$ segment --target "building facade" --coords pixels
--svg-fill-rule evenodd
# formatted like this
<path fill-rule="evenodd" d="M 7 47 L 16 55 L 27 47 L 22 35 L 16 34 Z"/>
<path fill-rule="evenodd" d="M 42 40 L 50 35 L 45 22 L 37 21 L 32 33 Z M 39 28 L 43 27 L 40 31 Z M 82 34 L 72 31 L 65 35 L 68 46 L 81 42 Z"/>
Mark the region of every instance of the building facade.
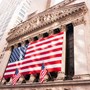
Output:
<path fill-rule="evenodd" d="M 17 25 L 21 23 L 27 19 L 28 18 L 29 18 L 28 16 L 32 14 L 32 16 L 35 15 L 35 14 L 40 12 L 46 9 L 47 0 L 44 0 L 42 3 L 42 0 L 39 1 L 41 2 L 38 2 L 34 0 L 18 0 L 20 1 L 16 0 L 12 1 L 14 0 L 5 1 L 5 0 L 1 2 L 0 5 L 0 22 L 1 20 L 0 25 L 0 43 L 3 43 L 1 44 L 0 45 L 0 66 L 2 66 L 2 65 L 5 61 L 4 62 L 5 50 L 8 44 L 6 40 L 6 39 L 8 36 L 8 32 Z M 37 3 L 37 7 L 36 5 L 34 2 L 35 2 Z M 42 8 L 38 7 L 39 6 L 43 7 Z M 4 7 L 2 6 L 7 5 Z M 4 68 L 6 66 L 5 64 Z"/>
<path fill-rule="evenodd" d="M 14 48 L 18 47 L 18 44 L 21 43 L 21 45 L 24 45 L 26 41 L 30 41 L 30 42 L 34 40 L 37 35 L 38 38 L 42 38 L 47 32 L 49 35 L 53 35 L 54 33 L 58 33 L 61 31 L 65 32 L 64 37 L 62 64 L 62 69 L 61 71 L 57 73 L 57 75 L 55 79 L 52 79 L 41 84 L 38 82 L 33 83 L 33 76 L 30 76 L 28 80 L 26 80 L 26 78 L 21 77 L 17 83 L 17 84 L 15 87 L 11 85 L 12 80 L 5 81 L 4 77 L 3 80 L 2 78 L 0 89 L 3 90 L 8 89 L 6 90 L 11 90 L 13 89 L 18 90 L 22 89 L 21 90 L 25 89 L 26 90 L 79 90 L 89 90 L 90 88 L 90 64 L 89 66 L 90 60 L 89 62 L 90 54 L 90 40 L 89 42 L 90 34 L 90 22 L 89 18 L 90 14 L 90 1 L 88 0 L 82 0 L 84 1 L 78 0 L 65 0 L 60 3 L 40 13 L 33 16 L 32 18 L 28 19 L 24 22 L 11 30 L 7 39 L 8 43 L 8 46 L 5 52 L 4 61 L 5 59 L 7 65 L 11 52 L 11 47 L 15 47 Z M 27 81 L 24 83 L 22 83 L 23 80 Z M 52 77 L 56 75 L 54 74 L 53 74 Z M 4 84 L 3 86 L 4 82 L 6 82 L 5 85 Z M 48 78 L 50 77 L 45 77 Z"/>
<path fill-rule="evenodd" d="M 0 14 L 1 12 L 0 17 L 0 22 L 1 20 L 0 27 L 0 43 L 2 43 L 2 45 L 0 45 L 1 49 L 0 47 L 0 54 L 1 60 L 4 54 L 4 51 L 7 46 L 6 38 L 7 38 L 9 30 L 15 26 L 16 25 L 20 23 L 21 23 L 21 21 L 25 20 L 26 15 L 27 17 L 28 10 L 30 10 L 30 4 L 29 6 L 30 2 L 28 2 L 30 0 L 27 0 L 27 1 L 26 3 L 26 0 L 25 0 L 22 2 L 22 0 L 18 1 L 16 0 L 14 1 L 10 0 L 8 1 L 2 1 L 0 5 L 1 5 L 0 8 Z M 4 7 L 2 6 L 7 5 Z M 28 7 L 29 8 L 26 7 L 27 5 Z M 17 12 L 17 16 L 16 14 Z"/>

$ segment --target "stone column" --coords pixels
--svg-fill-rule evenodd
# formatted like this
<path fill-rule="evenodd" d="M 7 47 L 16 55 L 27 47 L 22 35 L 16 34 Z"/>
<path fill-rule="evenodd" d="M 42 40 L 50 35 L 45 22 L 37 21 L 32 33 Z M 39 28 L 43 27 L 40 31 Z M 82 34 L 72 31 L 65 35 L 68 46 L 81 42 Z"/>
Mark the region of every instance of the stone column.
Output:
<path fill-rule="evenodd" d="M 26 82 L 32 84 L 35 78 L 36 77 L 32 74 L 31 73 L 29 81 Z"/>
<path fill-rule="evenodd" d="M 86 47 L 85 34 L 86 31 L 85 24 L 81 24 L 74 27 L 74 58 L 75 70 L 75 74 L 74 78 L 79 79 L 77 78 L 82 79 L 88 79 L 89 77 L 88 72 L 88 68 L 87 55 Z"/>
<path fill-rule="evenodd" d="M 62 58 L 61 71 L 59 73 L 58 71 L 58 75 L 57 80 L 64 80 L 65 76 L 65 59 L 66 53 L 65 55 L 66 51 L 66 30 L 65 26 L 62 26 L 61 29 L 61 31 L 64 31 L 64 35 L 63 44 L 62 50 L 63 48 L 62 53 Z"/>
<path fill-rule="evenodd" d="M 4 55 L 1 61 L 0 68 L 0 76 L 3 77 L 4 73 L 5 70 L 10 56 L 11 52 L 11 50 L 9 49 L 7 50 L 6 50 Z"/>
<path fill-rule="evenodd" d="M 17 82 L 16 84 L 22 84 L 22 81 L 25 80 L 23 76 L 21 76 Z"/>

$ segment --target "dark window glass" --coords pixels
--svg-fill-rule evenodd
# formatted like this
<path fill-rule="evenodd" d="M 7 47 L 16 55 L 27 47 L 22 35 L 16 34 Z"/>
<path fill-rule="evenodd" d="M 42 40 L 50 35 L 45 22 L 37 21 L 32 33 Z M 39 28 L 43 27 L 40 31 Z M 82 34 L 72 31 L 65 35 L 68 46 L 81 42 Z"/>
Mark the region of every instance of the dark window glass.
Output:
<path fill-rule="evenodd" d="M 25 80 L 29 80 L 30 78 L 30 74 L 28 74 L 24 76 Z"/>
<path fill-rule="evenodd" d="M 49 35 L 47 32 L 43 34 L 43 37 L 48 37 Z"/>
<path fill-rule="evenodd" d="M 32 39 L 34 39 L 34 41 L 38 40 L 38 37 L 36 36 Z"/>
<path fill-rule="evenodd" d="M 71 23 L 67 25 L 66 26 L 67 31 L 66 34 L 66 70 L 65 68 L 66 72 L 65 70 L 66 78 L 64 79 L 72 79 L 72 78 L 74 74 L 74 35 L 73 24 Z"/>
<path fill-rule="evenodd" d="M 21 47 L 21 43 L 18 43 L 18 47 Z"/>
<path fill-rule="evenodd" d="M 25 42 L 25 45 L 28 45 L 29 43 L 29 41 L 27 39 Z"/>
<path fill-rule="evenodd" d="M 35 78 L 33 82 L 39 82 L 39 78 L 40 74 L 35 74 Z"/>
<path fill-rule="evenodd" d="M 14 47 L 13 45 L 11 48 L 11 51 L 13 51 Z"/>
<path fill-rule="evenodd" d="M 53 30 L 54 34 L 56 34 L 60 32 L 60 30 L 61 29 L 57 28 Z"/>
<path fill-rule="evenodd" d="M 49 79 L 48 77 L 47 81 L 53 81 L 57 78 L 58 74 L 58 72 L 50 72 L 48 73 Z"/>

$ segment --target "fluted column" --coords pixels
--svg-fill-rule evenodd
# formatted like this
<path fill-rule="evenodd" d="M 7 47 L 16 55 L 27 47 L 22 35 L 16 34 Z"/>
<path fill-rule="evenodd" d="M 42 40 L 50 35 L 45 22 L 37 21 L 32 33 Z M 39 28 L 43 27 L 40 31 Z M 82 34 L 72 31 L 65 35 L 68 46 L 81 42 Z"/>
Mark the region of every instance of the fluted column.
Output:
<path fill-rule="evenodd" d="M 65 56 L 66 50 L 66 30 L 65 26 L 62 26 L 60 27 L 61 31 L 64 31 L 64 36 L 62 37 L 64 37 L 63 41 L 63 45 L 62 50 L 63 48 L 62 55 L 62 59 L 61 70 L 62 71 L 58 72 L 58 75 L 57 80 L 64 80 L 65 76 L 65 58 L 66 54 Z"/>
<path fill-rule="evenodd" d="M 85 35 L 86 31 L 85 24 L 81 24 L 74 27 L 74 57 L 75 71 L 75 76 L 74 76 L 77 80 L 78 78 L 81 79 L 88 79 L 89 77 L 88 72 L 89 74 L 88 70 L 88 66 L 87 53 L 86 46 L 87 44 L 85 39 Z"/>
<path fill-rule="evenodd" d="M 5 52 L 5 53 L 1 61 L 0 70 L 0 76 L 3 77 L 7 64 L 11 53 L 11 49 L 7 49 Z"/>

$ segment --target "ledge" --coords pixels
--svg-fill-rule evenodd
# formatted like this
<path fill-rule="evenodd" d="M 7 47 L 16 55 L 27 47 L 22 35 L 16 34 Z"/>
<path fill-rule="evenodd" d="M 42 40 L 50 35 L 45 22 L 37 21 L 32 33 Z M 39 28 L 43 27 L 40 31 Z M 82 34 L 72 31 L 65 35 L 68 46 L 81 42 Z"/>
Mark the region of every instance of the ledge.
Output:
<path fill-rule="evenodd" d="M 59 8 L 52 8 L 54 9 L 50 8 L 49 11 L 47 8 L 47 10 L 36 15 L 32 18 L 29 20 L 28 20 L 24 23 L 23 23 L 17 28 L 13 31 L 12 32 L 7 39 L 8 42 L 13 42 L 13 40 L 18 39 L 21 37 L 24 37 L 25 35 L 33 33 L 35 30 L 35 32 L 42 27 L 43 27 L 52 23 L 58 20 L 61 21 L 63 21 L 61 20 L 67 17 L 68 20 L 68 17 L 66 16 L 70 16 L 76 14 L 74 13 L 78 14 L 79 13 L 84 15 L 86 13 L 87 9 L 87 8 L 84 2 L 76 4 L 60 7 L 59 3 L 57 6 Z M 75 15 L 74 18 L 75 20 Z"/>
<path fill-rule="evenodd" d="M 3 89 L 7 88 L 5 89 L 10 88 L 29 88 L 27 87 L 32 88 L 46 87 L 50 87 L 55 86 L 53 87 L 60 86 L 73 86 L 71 85 L 75 86 L 78 85 L 78 86 L 82 85 L 86 86 L 84 85 L 90 85 L 90 80 L 68 80 L 66 81 L 53 81 L 52 83 L 52 81 L 41 84 L 40 83 L 26 84 L 19 84 L 15 86 L 7 85 L 0 85 L 0 89 L 1 89 L 5 88 Z"/>

